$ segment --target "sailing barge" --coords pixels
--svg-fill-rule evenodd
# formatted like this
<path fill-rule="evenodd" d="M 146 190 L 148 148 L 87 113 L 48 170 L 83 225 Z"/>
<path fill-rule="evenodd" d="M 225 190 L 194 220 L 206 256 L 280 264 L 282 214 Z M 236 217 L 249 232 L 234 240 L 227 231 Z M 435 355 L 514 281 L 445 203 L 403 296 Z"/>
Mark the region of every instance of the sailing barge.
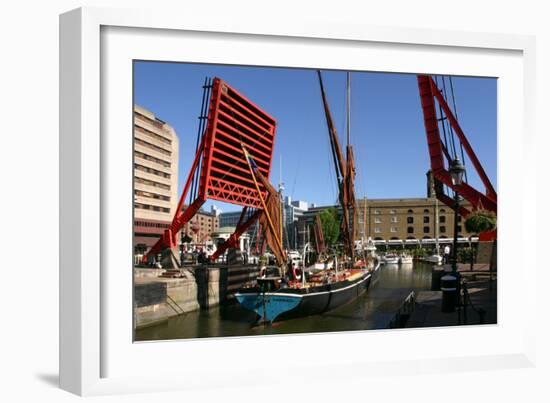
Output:
<path fill-rule="evenodd" d="M 275 228 L 272 222 L 279 222 L 280 209 L 277 208 L 275 191 L 260 174 L 256 175 L 253 159 L 247 158 L 253 175 L 258 177 L 268 191 L 268 197 L 272 203 L 271 209 L 264 205 L 264 210 L 271 212 L 263 217 L 270 222 L 263 226 L 265 239 L 275 254 L 280 268 L 275 268 L 275 273 L 268 273 L 268 268 L 262 268 L 262 274 L 254 284 L 244 287 L 235 294 L 237 300 L 244 308 L 258 313 L 259 321 L 270 323 L 274 321 L 319 314 L 334 309 L 351 301 L 366 292 L 368 288 L 377 281 L 380 269 L 380 263 L 367 261 L 370 257 L 362 250 L 362 256 L 355 256 L 354 223 L 353 217 L 355 206 L 354 180 L 355 170 L 352 147 L 350 143 L 350 75 L 347 76 L 347 136 L 346 159 L 343 155 L 326 96 L 320 71 L 318 75 L 339 190 L 339 201 L 342 209 L 341 232 L 345 249 L 340 265 L 335 255 L 332 268 L 315 272 L 306 272 L 304 264 L 300 273 L 291 269 L 284 273 L 281 268 L 286 267 L 287 262 L 286 255 Z M 321 229 L 316 227 L 316 233 Z"/>

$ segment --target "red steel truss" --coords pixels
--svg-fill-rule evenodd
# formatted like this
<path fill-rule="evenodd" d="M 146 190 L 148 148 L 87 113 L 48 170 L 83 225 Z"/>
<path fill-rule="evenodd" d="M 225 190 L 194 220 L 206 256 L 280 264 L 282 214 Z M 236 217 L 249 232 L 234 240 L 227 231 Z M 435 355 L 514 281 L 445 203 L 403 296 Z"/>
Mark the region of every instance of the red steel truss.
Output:
<path fill-rule="evenodd" d="M 241 147 L 241 141 L 253 158 L 263 176 L 269 178 L 275 138 L 276 120 L 269 115 L 242 95 L 219 79 L 215 77 L 212 93 L 201 173 L 200 177 L 199 198 L 208 198 L 254 208 L 260 208 L 260 202 Z M 265 198 L 266 191 L 262 184 L 261 191 Z"/>
<path fill-rule="evenodd" d="M 171 224 L 161 237 L 144 258 L 145 261 L 165 249 L 177 247 L 176 234 L 197 212 L 207 199 L 213 199 L 258 210 L 238 226 L 234 235 L 241 235 L 261 213 L 261 206 L 257 191 L 242 149 L 243 143 L 264 177 L 269 179 L 275 139 L 276 120 L 222 80 L 216 77 L 213 82 L 208 113 L 206 129 L 199 146 Z M 183 211 L 184 202 L 190 189 L 194 175 L 200 165 L 199 187 L 196 199 Z M 218 254 L 235 243 L 235 236 L 232 236 Z M 260 183 L 260 190 L 265 198 L 267 192 L 264 186 Z"/>
<path fill-rule="evenodd" d="M 475 210 L 481 208 L 497 213 L 497 195 L 490 181 L 454 115 L 432 78 L 427 75 L 418 75 L 417 78 L 423 113 L 432 171 L 434 178 L 455 191 L 471 204 Z M 450 154 L 441 139 L 436 108 L 436 101 L 440 106 L 468 156 L 485 187 L 485 193 L 482 193 L 464 182 L 458 186 L 453 185 L 448 167 L 451 160 Z M 454 208 L 454 203 L 453 199 L 438 191 L 437 197 L 449 207 Z M 459 213 L 465 217 L 471 212 L 462 206 Z"/>

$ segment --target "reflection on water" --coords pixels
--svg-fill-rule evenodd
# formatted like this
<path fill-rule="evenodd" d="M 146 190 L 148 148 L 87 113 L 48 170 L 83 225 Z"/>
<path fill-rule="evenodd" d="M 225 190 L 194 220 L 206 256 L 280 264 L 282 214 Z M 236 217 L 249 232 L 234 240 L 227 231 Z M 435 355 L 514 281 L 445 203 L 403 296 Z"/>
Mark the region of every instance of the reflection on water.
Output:
<path fill-rule="evenodd" d="M 253 335 L 358 330 L 385 328 L 403 301 L 410 292 L 430 289 L 432 265 L 418 262 L 406 265 L 388 265 L 382 266 L 378 283 L 354 301 L 324 314 L 278 322 L 270 326 L 253 326 L 257 314 L 243 309 L 236 303 L 205 310 L 193 312 L 172 318 L 161 324 L 136 331 L 136 341 L 206 337 L 241 336 Z"/>

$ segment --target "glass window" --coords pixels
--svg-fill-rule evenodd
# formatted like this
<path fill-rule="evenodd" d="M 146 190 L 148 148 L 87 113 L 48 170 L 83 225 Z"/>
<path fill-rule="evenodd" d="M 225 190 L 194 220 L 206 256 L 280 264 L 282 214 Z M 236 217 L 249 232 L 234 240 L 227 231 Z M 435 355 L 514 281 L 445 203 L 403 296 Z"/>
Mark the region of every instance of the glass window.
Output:
<path fill-rule="evenodd" d="M 439 222 L 441 223 L 445 223 L 446 221 L 446 216 L 440 216 L 439 218 Z"/>
<path fill-rule="evenodd" d="M 412 227 L 408 227 L 407 229 L 407 233 L 410 234 L 414 233 L 414 228 Z"/>
<path fill-rule="evenodd" d="M 425 233 L 429 233 L 430 231 L 430 227 L 426 226 L 423 228 L 423 232 Z"/>
<path fill-rule="evenodd" d="M 446 231 L 446 227 L 444 226 L 440 226 L 439 229 L 440 233 L 445 233 Z"/>
<path fill-rule="evenodd" d="M 391 209 L 390 212 L 390 214 L 396 214 L 396 210 L 395 209 Z"/>
<path fill-rule="evenodd" d="M 425 216 L 424 218 L 423 216 L 423 221 L 424 223 L 428 223 L 430 222 L 430 218 L 429 216 Z"/>
<path fill-rule="evenodd" d="M 390 230 L 390 232 L 394 233 L 397 232 L 397 227 L 391 227 Z"/>
<path fill-rule="evenodd" d="M 381 233 L 381 229 L 379 227 L 375 227 L 374 230 L 375 233 Z"/>
<path fill-rule="evenodd" d="M 406 212 L 409 214 L 413 214 L 415 212 L 411 209 L 410 209 Z"/>
<path fill-rule="evenodd" d="M 424 209 L 424 213 L 427 214 L 429 214 L 429 210 L 428 209 Z"/>
<path fill-rule="evenodd" d="M 414 222 L 414 217 L 407 217 L 407 223 L 409 224 L 413 224 Z"/>
<path fill-rule="evenodd" d="M 376 217 L 374 221 L 376 223 L 381 223 L 381 218 L 377 217 Z"/>
<path fill-rule="evenodd" d="M 375 208 L 374 213 L 375 215 L 379 215 L 380 214 L 380 210 L 376 209 Z"/>
<path fill-rule="evenodd" d="M 391 217 L 391 222 L 393 223 L 397 223 L 398 222 L 397 217 Z"/>

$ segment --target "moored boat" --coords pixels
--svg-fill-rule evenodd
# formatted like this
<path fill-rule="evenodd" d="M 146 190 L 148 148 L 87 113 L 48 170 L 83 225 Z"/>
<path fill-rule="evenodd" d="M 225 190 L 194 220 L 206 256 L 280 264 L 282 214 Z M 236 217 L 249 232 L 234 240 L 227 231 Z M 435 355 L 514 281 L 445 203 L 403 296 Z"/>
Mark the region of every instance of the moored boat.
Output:
<path fill-rule="evenodd" d="M 443 260 L 442 255 L 441 257 L 438 253 L 432 255 L 424 257 L 422 260 L 426 262 L 431 263 L 438 265 L 441 265 Z"/>
<path fill-rule="evenodd" d="M 399 257 L 399 263 L 402 264 L 412 264 L 413 262 L 413 258 L 412 256 L 405 253 L 402 253 Z"/>
<path fill-rule="evenodd" d="M 237 301 L 245 308 L 257 313 L 260 322 L 270 323 L 274 321 L 320 314 L 339 307 L 363 294 L 372 285 L 377 281 L 380 269 L 380 263 L 372 270 L 350 269 L 336 275 L 331 271 L 311 276 L 304 286 L 294 283 L 286 284 L 278 277 L 271 277 L 259 278 L 256 285 L 248 288 L 244 288 L 235 294 Z"/>
<path fill-rule="evenodd" d="M 379 259 L 365 256 L 366 253 L 356 254 L 354 238 L 355 236 L 353 215 L 355 210 L 355 195 L 354 187 L 355 167 L 349 133 L 349 102 L 350 98 L 349 87 L 350 77 L 348 72 L 347 88 L 348 100 L 347 109 L 348 113 L 346 158 L 344 158 L 334 124 L 329 109 L 320 72 L 318 72 L 319 82 L 324 106 L 333 158 L 340 191 L 339 200 L 342 212 L 340 226 L 341 234 L 344 247 L 343 253 L 334 252 L 334 260 L 318 261 L 306 269 L 305 258 L 307 254 L 305 249 L 301 267 L 289 266 L 288 257 L 283 253 L 278 253 L 278 275 L 267 275 L 267 270 L 261 269 L 261 275 L 254 284 L 249 284 L 238 291 L 235 296 L 241 306 L 258 314 L 260 321 L 269 323 L 287 318 L 314 315 L 329 311 L 353 300 L 366 291 L 368 287 L 377 281 L 380 265 Z M 282 251 L 282 245 L 272 222 L 282 222 L 276 217 L 271 220 L 269 212 L 266 216 L 269 221 L 268 244 L 277 250 Z M 317 252 L 318 256 L 325 254 L 323 237 L 319 225 L 315 225 L 315 232 Z M 250 169 L 254 165 L 244 149 Z M 266 212 L 272 210 L 274 214 L 280 214 L 275 210 L 265 208 Z M 319 215 L 315 221 L 320 224 Z M 340 264 L 336 257 L 341 256 Z M 263 184 L 269 189 L 268 184 Z"/>
<path fill-rule="evenodd" d="M 400 259 L 398 255 L 393 253 L 388 253 L 382 257 L 382 262 L 385 264 L 398 264 Z"/>

